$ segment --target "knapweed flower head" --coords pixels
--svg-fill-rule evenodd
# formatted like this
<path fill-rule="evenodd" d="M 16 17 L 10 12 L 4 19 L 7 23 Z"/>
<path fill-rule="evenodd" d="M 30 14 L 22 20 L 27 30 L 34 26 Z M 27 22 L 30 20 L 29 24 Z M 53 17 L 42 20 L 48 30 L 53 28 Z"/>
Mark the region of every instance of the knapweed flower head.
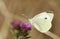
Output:
<path fill-rule="evenodd" d="M 22 29 L 23 30 L 27 31 L 31 30 L 31 24 L 24 22 L 20 24 L 20 26 Z"/>
<path fill-rule="evenodd" d="M 17 29 L 21 27 L 19 26 L 21 22 L 20 20 L 13 20 L 11 23 L 11 24 L 14 29 Z"/>

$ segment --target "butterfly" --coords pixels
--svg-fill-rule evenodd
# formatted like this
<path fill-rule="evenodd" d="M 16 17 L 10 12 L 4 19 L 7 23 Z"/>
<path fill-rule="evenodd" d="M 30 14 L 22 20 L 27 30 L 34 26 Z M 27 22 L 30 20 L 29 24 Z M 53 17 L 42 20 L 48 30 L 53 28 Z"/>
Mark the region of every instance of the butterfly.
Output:
<path fill-rule="evenodd" d="M 28 19 L 31 24 L 39 31 L 43 33 L 47 32 L 48 31 L 49 31 L 52 26 L 52 22 L 54 15 L 53 13 L 45 12 L 41 12 L 41 13 L 34 16 L 33 18 L 29 19 Z"/>

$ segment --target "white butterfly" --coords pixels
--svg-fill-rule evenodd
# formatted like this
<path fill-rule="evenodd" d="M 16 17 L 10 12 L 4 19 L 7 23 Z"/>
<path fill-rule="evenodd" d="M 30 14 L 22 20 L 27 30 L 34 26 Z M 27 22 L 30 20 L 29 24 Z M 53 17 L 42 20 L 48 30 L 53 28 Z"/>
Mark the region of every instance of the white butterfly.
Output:
<path fill-rule="evenodd" d="M 29 22 L 39 31 L 43 33 L 48 32 L 46 31 L 50 31 L 49 30 L 52 26 L 52 24 L 51 23 L 54 16 L 54 14 L 52 13 L 43 12 L 39 14 L 38 14 L 31 19 L 29 19 Z"/>

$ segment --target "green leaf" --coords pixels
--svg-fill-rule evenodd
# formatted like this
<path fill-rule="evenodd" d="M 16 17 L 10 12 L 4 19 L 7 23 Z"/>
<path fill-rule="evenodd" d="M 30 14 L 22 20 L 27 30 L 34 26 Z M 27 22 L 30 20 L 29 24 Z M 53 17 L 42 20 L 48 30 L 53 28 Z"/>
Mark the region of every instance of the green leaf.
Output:
<path fill-rule="evenodd" d="M 23 36 L 25 37 L 28 36 L 28 32 L 23 32 Z"/>
<path fill-rule="evenodd" d="M 25 39 L 29 39 L 31 36 L 27 37 L 23 38 Z"/>

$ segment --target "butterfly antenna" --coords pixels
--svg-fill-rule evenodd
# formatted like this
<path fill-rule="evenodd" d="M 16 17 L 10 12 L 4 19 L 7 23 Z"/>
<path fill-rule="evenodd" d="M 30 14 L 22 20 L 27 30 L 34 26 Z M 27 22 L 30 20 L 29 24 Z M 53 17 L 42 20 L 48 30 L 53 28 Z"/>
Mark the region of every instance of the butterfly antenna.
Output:
<path fill-rule="evenodd" d="M 24 14 L 21 15 L 25 17 L 25 18 L 29 19 L 29 17 Z"/>

